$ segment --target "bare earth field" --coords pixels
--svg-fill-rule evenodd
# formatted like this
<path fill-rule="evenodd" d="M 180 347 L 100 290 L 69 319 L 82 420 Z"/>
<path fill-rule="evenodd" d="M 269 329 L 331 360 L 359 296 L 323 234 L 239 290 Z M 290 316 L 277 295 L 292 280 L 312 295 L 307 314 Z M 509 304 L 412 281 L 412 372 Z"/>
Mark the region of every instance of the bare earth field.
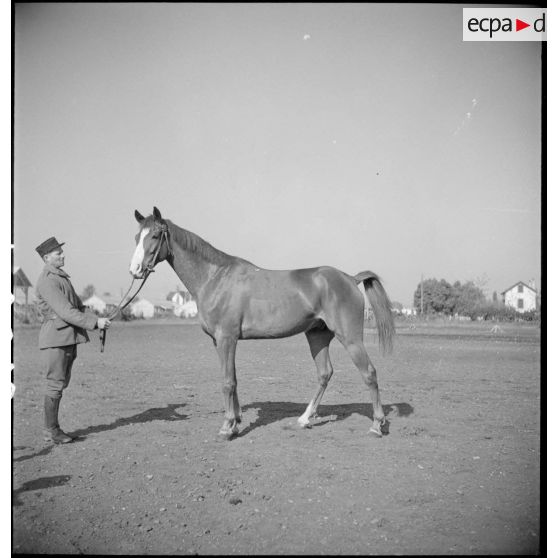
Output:
<path fill-rule="evenodd" d="M 316 375 L 304 335 L 276 341 L 240 341 L 237 357 L 240 402 L 244 413 L 240 436 L 229 442 L 217 441 L 216 434 L 222 423 L 223 407 L 218 359 L 210 340 L 194 323 L 153 322 L 115 323 L 109 332 L 105 352 L 101 355 L 96 333 L 89 344 L 80 346 L 71 383 L 62 401 L 60 418 L 64 430 L 80 437 L 75 443 L 56 447 L 42 441 L 43 377 L 41 355 L 37 347 L 38 328 L 16 328 L 14 342 L 16 392 L 13 401 L 13 553 L 134 554 L 537 554 L 540 540 L 540 330 L 535 325 L 505 325 L 493 333 L 490 324 L 398 329 L 393 355 L 380 357 L 373 330 L 365 330 L 365 343 L 378 372 L 383 404 L 389 423 L 389 435 L 379 439 L 370 436 L 371 408 L 363 381 L 341 345 L 335 340 L 330 347 L 335 371 L 312 429 L 298 429 L 296 422 L 317 388 Z"/>

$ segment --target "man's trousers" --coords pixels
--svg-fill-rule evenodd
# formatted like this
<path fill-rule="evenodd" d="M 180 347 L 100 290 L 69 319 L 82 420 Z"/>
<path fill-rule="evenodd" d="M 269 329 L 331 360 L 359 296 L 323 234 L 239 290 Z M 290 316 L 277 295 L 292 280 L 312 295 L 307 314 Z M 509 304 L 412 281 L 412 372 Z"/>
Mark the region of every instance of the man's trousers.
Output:
<path fill-rule="evenodd" d="M 71 377 L 71 372 L 73 363 L 77 355 L 77 344 L 67 346 L 42 349 L 46 363 L 46 388 L 45 395 L 57 400 L 62 397 L 62 392 L 69 384 Z"/>

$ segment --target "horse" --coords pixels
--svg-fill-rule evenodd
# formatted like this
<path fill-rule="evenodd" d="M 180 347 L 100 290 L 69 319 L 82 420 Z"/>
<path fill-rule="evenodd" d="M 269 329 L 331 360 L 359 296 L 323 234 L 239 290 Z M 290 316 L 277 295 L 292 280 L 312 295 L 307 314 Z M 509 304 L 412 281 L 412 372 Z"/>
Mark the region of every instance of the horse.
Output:
<path fill-rule="evenodd" d="M 164 218 L 155 206 L 152 214 L 145 218 L 136 209 L 134 214 L 139 226 L 129 270 L 134 279 L 144 279 L 158 263 L 166 260 L 196 301 L 201 328 L 212 340 L 217 351 L 224 380 L 222 388 L 225 408 L 224 422 L 218 433 L 219 439 L 228 440 L 238 435 L 242 414 L 237 392 L 235 357 L 237 341 L 248 339 L 276 339 L 305 333 L 317 371 L 319 388 L 297 421 L 300 427 L 311 427 L 310 419 L 317 416 L 318 407 L 333 373 L 329 352 L 330 342 L 336 337 L 348 352 L 370 392 L 373 421 L 370 432 L 378 438 L 385 433 L 386 421 L 381 404 L 376 371 L 363 344 L 364 310 L 364 297 L 357 284 L 362 283 L 375 317 L 380 347 L 384 353 L 391 352 L 395 330 L 390 300 L 378 276 L 369 270 L 352 276 L 330 266 L 288 270 L 272 270 L 261 268 L 244 259 L 222 252 L 194 233 L 175 225 L 171 220 Z"/>

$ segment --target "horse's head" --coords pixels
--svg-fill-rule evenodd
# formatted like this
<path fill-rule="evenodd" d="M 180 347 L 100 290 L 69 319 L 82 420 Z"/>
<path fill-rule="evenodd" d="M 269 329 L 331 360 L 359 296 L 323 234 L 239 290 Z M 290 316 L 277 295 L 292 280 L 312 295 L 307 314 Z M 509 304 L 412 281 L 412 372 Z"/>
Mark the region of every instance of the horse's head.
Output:
<path fill-rule="evenodd" d="M 167 223 L 162 217 L 160 211 L 154 206 L 152 215 L 144 217 L 135 209 L 135 217 L 141 227 L 135 238 L 136 242 L 136 247 L 130 265 L 130 273 L 136 278 L 143 278 L 147 271 L 152 271 L 155 265 L 163 260 L 168 259 L 171 254 L 169 233 Z"/>

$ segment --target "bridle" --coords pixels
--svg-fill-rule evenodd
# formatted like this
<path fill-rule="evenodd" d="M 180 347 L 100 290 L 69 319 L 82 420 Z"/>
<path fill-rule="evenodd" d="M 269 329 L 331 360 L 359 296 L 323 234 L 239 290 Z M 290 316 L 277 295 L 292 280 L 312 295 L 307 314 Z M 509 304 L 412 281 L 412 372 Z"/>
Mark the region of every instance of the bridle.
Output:
<path fill-rule="evenodd" d="M 173 255 L 170 240 L 170 234 L 167 222 L 155 223 L 154 232 L 156 233 L 160 231 L 157 247 L 148 265 L 146 266 L 141 279 L 141 283 L 135 293 L 124 303 L 136 279 L 135 276 L 132 280 L 130 286 L 115 309 L 108 318 L 110 321 L 126 308 L 135 298 L 139 293 L 151 273 L 153 273 L 159 255 L 164 242 L 166 242 L 168 257 L 172 257 Z M 100 332 L 101 354 L 104 350 L 106 335 L 106 329 L 102 329 Z"/>
<path fill-rule="evenodd" d="M 160 232 L 160 236 L 158 237 L 158 241 L 157 248 L 150 262 L 146 267 L 144 271 L 144 275 L 142 285 L 148 277 L 150 273 L 154 272 L 154 268 L 156 263 L 164 241 L 167 245 L 168 258 L 173 256 L 170 241 L 170 235 L 167 222 L 160 223 L 156 223 L 154 229 L 154 233 Z"/>

